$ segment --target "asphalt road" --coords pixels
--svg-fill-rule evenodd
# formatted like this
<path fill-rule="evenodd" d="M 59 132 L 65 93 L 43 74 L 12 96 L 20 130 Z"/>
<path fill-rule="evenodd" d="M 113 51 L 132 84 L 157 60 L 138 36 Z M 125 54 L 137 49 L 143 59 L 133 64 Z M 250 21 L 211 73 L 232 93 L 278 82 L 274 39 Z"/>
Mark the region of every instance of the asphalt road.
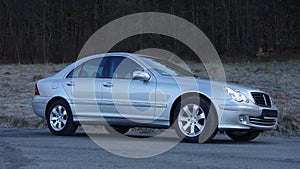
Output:
<path fill-rule="evenodd" d="M 187 168 L 191 169 L 196 168 L 216 169 L 221 168 L 240 169 L 261 168 L 265 169 L 270 168 L 284 169 L 289 168 L 293 169 L 300 168 L 300 138 L 265 137 L 261 136 L 250 143 L 237 143 L 230 140 L 225 135 L 219 134 L 212 142 L 204 144 L 196 144 L 180 142 L 175 147 L 168 151 L 159 155 L 147 158 L 127 158 L 118 156 L 108 152 L 96 144 L 85 134 L 79 131 L 75 136 L 61 137 L 51 135 L 47 130 L 15 129 L 0 129 L 0 168 L 96 168 L 129 168 L 127 169 L 157 168 L 161 169 L 176 168 L 182 169 Z M 126 138 L 121 138 L 104 133 L 97 135 L 104 140 L 120 143 L 115 145 L 115 149 L 121 148 L 122 143 L 128 141 Z M 176 142 L 177 138 L 159 138 L 153 141 L 167 143 Z M 134 151 L 141 151 L 137 145 Z M 148 142 L 143 140 L 140 142 Z"/>

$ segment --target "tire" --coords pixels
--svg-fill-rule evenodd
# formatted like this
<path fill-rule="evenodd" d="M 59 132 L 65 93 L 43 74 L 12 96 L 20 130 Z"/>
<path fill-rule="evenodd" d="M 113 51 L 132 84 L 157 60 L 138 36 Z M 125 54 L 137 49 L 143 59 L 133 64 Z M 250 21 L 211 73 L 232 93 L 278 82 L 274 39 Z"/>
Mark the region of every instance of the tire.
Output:
<path fill-rule="evenodd" d="M 129 127 L 123 126 L 105 126 L 105 129 L 111 134 L 115 134 L 117 132 L 121 134 L 123 134 L 127 133 L 130 129 Z"/>
<path fill-rule="evenodd" d="M 61 136 L 68 135 L 73 135 L 76 130 L 77 130 L 78 126 L 78 125 L 73 122 L 73 116 L 71 110 L 69 106 L 65 101 L 61 100 L 57 100 L 53 102 L 52 102 L 49 107 L 47 111 L 47 115 L 46 115 L 48 127 L 51 133 L 55 135 Z"/>
<path fill-rule="evenodd" d="M 217 125 L 218 121 L 216 111 L 206 99 L 193 96 L 194 97 L 189 97 L 182 99 L 181 103 L 176 106 L 174 113 L 175 118 L 173 122 L 174 127 L 176 132 L 178 136 L 188 142 L 194 142 L 203 143 L 208 141 L 214 137 L 217 132 Z"/>
<path fill-rule="evenodd" d="M 256 138 L 260 133 L 260 131 L 226 131 L 226 134 L 232 139 L 236 141 L 243 142 L 248 142 Z"/>

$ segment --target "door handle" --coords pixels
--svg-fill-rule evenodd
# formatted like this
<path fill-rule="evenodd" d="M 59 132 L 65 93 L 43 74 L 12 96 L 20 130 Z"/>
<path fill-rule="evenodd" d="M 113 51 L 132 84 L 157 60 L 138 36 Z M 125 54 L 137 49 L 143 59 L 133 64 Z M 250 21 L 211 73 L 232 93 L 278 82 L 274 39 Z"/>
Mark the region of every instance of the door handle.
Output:
<path fill-rule="evenodd" d="M 75 86 L 75 83 L 72 81 L 70 81 L 65 84 L 68 86 Z"/>
<path fill-rule="evenodd" d="M 110 82 L 104 82 L 103 85 L 105 87 L 113 87 L 113 84 Z"/>

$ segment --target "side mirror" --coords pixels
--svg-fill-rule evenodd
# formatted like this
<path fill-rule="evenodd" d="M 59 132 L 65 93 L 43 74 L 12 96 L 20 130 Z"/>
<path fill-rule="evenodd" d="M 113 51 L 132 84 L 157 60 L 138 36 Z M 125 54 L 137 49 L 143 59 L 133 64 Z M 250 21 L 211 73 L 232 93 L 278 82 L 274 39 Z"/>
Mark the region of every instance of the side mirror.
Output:
<path fill-rule="evenodd" d="M 134 71 L 133 74 L 133 79 L 137 80 L 141 80 L 146 82 L 147 81 L 149 80 L 151 76 L 147 73 L 142 71 Z"/>

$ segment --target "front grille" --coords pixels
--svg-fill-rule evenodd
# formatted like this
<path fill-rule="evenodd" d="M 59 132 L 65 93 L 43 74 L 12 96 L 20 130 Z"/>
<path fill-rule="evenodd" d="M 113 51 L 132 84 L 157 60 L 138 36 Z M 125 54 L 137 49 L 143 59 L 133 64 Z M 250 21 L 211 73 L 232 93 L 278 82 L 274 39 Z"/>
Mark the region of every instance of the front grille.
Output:
<path fill-rule="evenodd" d="M 264 126 L 272 126 L 276 124 L 276 119 L 265 119 L 261 117 L 251 117 L 250 115 L 249 120 L 252 124 Z"/>
<path fill-rule="evenodd" d="M 252 92 L 251 94 L 255 102 L 255 104 L 259 105 L 260 106 L 267 107 L 271 107 L 271 101 L 270 97 L 266 94 L 257 92 Z"/>

